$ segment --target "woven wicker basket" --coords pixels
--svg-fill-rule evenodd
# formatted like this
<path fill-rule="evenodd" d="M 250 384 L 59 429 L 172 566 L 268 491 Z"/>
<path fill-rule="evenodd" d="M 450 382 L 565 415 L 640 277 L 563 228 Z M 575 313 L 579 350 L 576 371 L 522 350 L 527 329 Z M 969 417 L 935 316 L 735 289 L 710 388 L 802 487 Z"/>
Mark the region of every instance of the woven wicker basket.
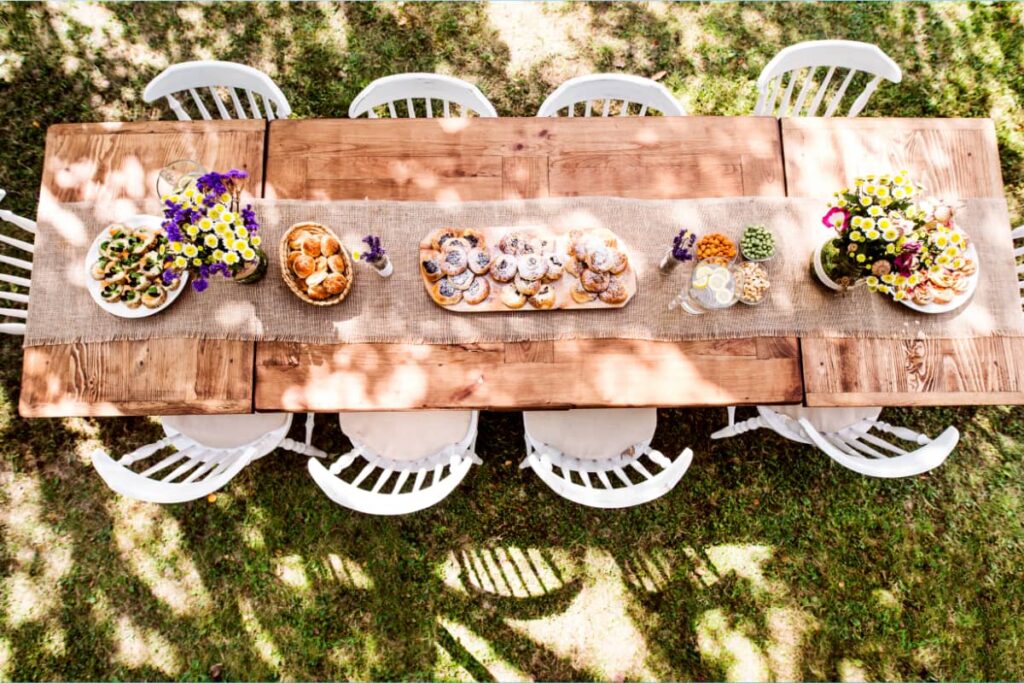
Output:
<path fill-rule="evenodd" d="M 282 276 L 286 284 L 295 295 L 307 303 L 317 306 L 329 306 L 337 304 L 344 300 L 351 290 L 355 272 L 350 254 L 340 239 L 338 240 L 341 245 L 340 253 L 344 258 L 346 265 L 347 286 L 342 292 L 329 298 L 321 300 L 312 299 L 300 284 L 300 280 L 291 270 L 287 262 L 288 255 L 291 250 L 288 243 L 294 233 L 301 230 L 314 235 L 329 235 L 338 239 L 337 235 L 323 225 L 310 222 L 303 222 L 292 225 L 283 235 L 279 247 L 279 254 Z"/>

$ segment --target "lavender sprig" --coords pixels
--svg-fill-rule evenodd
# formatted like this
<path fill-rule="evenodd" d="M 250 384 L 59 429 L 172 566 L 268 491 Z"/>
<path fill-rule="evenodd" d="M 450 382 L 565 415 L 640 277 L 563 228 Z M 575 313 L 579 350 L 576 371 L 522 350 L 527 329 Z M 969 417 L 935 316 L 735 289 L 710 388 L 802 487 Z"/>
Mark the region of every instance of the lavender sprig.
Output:
<path fill-rule="evenodd" d="M 677 261 L 684 262 L 692 260 L 696 254 L 693 250 L 697 235 L 684 228 L 673 239 L 672 255 Z"/>
<path fill-rule="evenodd" d="M 361 253 L 359 258 L 369 263 L 377 262 L 384 257 L 386 252 L 381 245 L 381 241 L 379 237 L 374 235 L 367 235 L 361 240 L 368 246 L 367 250 Z"/>

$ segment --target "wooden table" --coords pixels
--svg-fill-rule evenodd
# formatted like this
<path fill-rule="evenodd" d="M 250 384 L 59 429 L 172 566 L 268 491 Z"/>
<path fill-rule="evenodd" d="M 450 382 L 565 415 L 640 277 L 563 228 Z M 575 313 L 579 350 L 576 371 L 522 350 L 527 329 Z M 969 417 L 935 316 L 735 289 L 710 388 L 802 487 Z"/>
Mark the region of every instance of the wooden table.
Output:
<path fill-rule="evenodd" d="M 67 344 L 25 348 L 19 412 L 24 417 L 248 412 L 252 411 L 254 342 L 179 339 L 163 339 L 147 341 Z M 169 161 L 194 158 L 210 169 L 244 168 L 251 174 L 250 186 L 259 194 L 262 185 L 265 121 L 235 121 L 56 125 L 48 131 L 38 218 L 42 219 L 56 209 L 55 202 L 90 201 L 107 204 L 110 212 L 125 216 L 140 210 L 144 201 L 155 197 L 156 174 Z"/>
<path fill-rule="evenodd" d="M 907 169 L 931 194 L 961 198 L 1005 198 L 994 127 L 990 119 L 785 119 L 781 122 L 788 195 L 798 197 L 826 197 L 858 175 L 886 169 Z M 807 406 L 1024 404 L 1024 337 L 995 337 L 974 339 L 911 340 L 871 339 L 801 339 L 804 386 Z"/>
<path fill-rule="evenodd" d="M 785 194 L 777 120 L 769 118 L 684 117 L 680 118 L 372 120 L 302 120 L 270 122 L 265 195 L 276 198 L 433 200 L 442 202 L 583 195 L 606 195 L 639 198 L 678 198 Z M 523 407 L 728 405 L 739 403 L 800 402 L 802 395 L 796 338 L 658 342 L 631 340 L 597 340 L 433 346 L 398 344 L 341 344 L 257 343 L 255 405 L 258 410 L 319 411 L 445 407 L 514 409 Z"/>

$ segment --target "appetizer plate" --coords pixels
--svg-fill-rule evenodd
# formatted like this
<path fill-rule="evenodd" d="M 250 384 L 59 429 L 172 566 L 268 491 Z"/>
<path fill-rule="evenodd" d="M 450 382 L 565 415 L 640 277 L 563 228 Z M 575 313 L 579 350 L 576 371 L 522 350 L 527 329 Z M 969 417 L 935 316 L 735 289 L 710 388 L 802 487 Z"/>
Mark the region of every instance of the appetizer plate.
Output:
<path fill-rule="evenodd" d="M 166 301 L 158 307 L 150 309 L 143 306 L 133 309 L 121 302 L 114 303 L 106 301 L 101 294 L 102 288 L 101 281 L 95 280 L 91 274 L 91 266 L 100 258 L 99 247 L 106 236 L 106 227 L 96 237 L 90 247 L 85 260 L 85 274 L 88 291 L 98 306 L 114 316 L 131 319 L 147 317 L 160 312 L 172 304 L 184 290 L 187 284 L 189 275 L 187 271 L 181 275 L 181 281 L 176 289 L 168 292 Z M 135 215 L 119 222 L 131 228 L 147 227 L 162 233 L 162 217 L 147 215 Z"/>
<path fill-rule="evenodd" d="M 915 311 L 926 314 L 938 314 L 950 312 L 956 310 L 969 302 L 978 285 L 981 265 L 978 259 L 977 250 L 972 242 L 964 252 L 964 256 L 973 260 L 977 267 L 974 273 L 968 277 L 968 285 L 965 291 L 946 304 L 939 304 L 933 303 L 925 305 L 921 305 L 909 300 L 905 300 L 898 302 Z"/>

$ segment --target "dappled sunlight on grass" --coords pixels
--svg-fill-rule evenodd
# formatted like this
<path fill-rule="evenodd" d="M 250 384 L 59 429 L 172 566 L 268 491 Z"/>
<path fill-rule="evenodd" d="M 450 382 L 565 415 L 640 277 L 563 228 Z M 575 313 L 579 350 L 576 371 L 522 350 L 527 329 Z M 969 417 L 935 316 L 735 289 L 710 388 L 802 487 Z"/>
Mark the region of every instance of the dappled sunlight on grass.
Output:
<path fill-rule="evenodd" d="M 114 522 L 113 537 L 122 560 L 168 609 L 180 616 L 197 614 L 211 608 L 211 599 L 195 564 L 183 544 L 181 531 L 178 523 L 163 506 L 133 501 L 118 496 L 112 498 L 107 507 Z"/>
<path fill-rule="evenodd" d="M 471 656 L 473 661 L 487 673 L 493 680 L 502 681 L 531 681 L 532 677 L 505 661 L 495 653 L 488 641 L 475 633 L 464 625 L 449 619 L 438 617 L 438 628 L 442 630 Z M 475 672 L 468 672 L 472 679 L 480 680 Z M 443 643 L 446 639 L 442 637 L 438 639 Z"/>
<path fill-rule="evenodd" d="M 248 637 L 252 647 L 263 662 L 275 673 L 279 675 L 283 661 L 282 657 L 270 634 L 260 622 L 251 601 L 243 597 L 238 598 L 238 607 L 242 625 Z"/>
<path fill-rule="evenodd" d="M 753 639 L 753 625 L 746 622 L 734 623 L 719 608 L 705 612 L 698 620 L 696 626 L 698 644 L 702 656 L 724 671 L 724 679 L 730 681 L 759 681 L 768 680 L 770 673 L 766 655 Z"/>

